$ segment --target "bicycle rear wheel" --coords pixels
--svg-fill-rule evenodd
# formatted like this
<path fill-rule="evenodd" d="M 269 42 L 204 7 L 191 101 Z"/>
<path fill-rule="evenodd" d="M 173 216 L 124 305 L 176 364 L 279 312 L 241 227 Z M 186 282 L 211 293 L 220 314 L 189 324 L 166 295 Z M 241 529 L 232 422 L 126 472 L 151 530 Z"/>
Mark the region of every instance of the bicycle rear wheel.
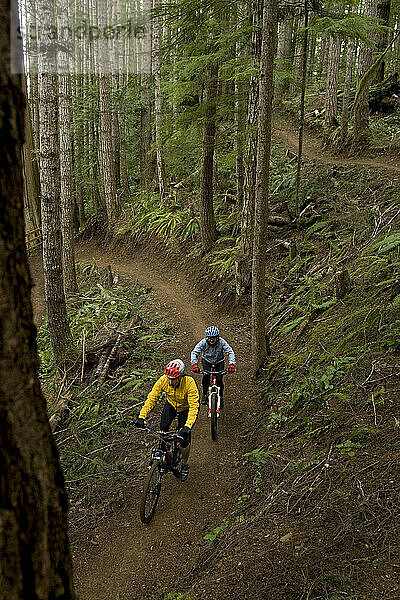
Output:
<path fill-rule="evenodd" d="M 217 409 L 217 403 L 218 397 L 216 393 L 213 393 L 211 396 L 211 434 L 212 440 L 215 441 L 217 436 L 217 426 L 218 422 Z"/>
<path fill-rule="evenodd" d="M 147 524 L 150 522 L 154 515 L 161 491 L 162 475 L 160 468 L 161 462 L 157 460 L 152 465 L 146 481 L 140 506 L 140 518 L 143 524 Z"/>

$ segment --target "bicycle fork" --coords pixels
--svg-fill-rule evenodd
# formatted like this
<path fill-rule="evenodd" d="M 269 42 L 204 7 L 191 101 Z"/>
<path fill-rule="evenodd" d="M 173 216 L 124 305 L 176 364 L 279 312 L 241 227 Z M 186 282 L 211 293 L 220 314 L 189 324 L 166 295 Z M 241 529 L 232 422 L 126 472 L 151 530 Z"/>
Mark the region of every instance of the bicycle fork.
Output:
<path fill-rule="evenodd" d="M 208 400 L 208 417 L 211 418 L 212 414 L 212 399 L 214 392 L 217 396 L 217 405 L 216 407 L 217 417 L 220 417 L 220 389 L 216 384 L 214 380 L 213 383 L 210 387 L 209 389 Z"/>

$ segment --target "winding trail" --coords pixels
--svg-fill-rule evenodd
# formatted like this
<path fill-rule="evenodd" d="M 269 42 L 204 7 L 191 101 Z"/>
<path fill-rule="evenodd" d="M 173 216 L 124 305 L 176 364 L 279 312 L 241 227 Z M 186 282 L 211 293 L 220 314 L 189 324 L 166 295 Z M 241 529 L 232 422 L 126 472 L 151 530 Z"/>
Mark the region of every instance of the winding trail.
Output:
<path fill-rule="evenodd" d="M 385 170 L 392 173 L 396 173 L 400 174 L 400 160 L 398 156 L 392 155 L 384 155 L 370 158 L 358 156 L 348 157 L 336 155 L 326 147 L 322 147 L 321 140 L 312 136 L 306 129 L 303 133 L 303 149 L 302 153 L 303 159 L 325 165 L 332 165 L 356 167 L 368 167 Z M 279 117 L 274 124 L 273 129 L 273 139 L 294 153 L 298 153 L 298 133 L 294 125 Z"/>
<path fill-rule="evenodd" d="M 181 581 L 190 582 L 190 574 L 206 544 L 202 537 L 216 526 L 222 524 L 236 502 L 238 494 L 235 472 L 235 460 L 244 452 L 237 440 L 243 414 L 250 399 L 242 393 L 246 389 L 245 364 L 250 355 L 250 345 L 246 343 L 248 324 L 224 315 L 217 315 L 210 298 L 197 296 L 192 280 L 185 280 L 182 271 L 174 273 L 155 257 L 137 253 L 122 257 L 90 244 L 78 246 L 76 250 L 77 262 L 94 261 L 100 266 L 111 265 L 113 272 L 117 272 L 133 282 L 137 280 L 151 288 L 160 309 L 167 312 L 177 331 L 182 333 L 175 341 L 175 355 L 184 357 L 188 364 L 190 350 L 202 335 L 205 327 L 212 322 L 220 326 L 223 336 L 234 346 L 240 371 L 234 376 L 226 377 L 227 399 L 226 413 L 221 417 L 218 439 L 213 443 L 210 438 L 208 421 L 205 412 L 201 409 L 194 433 L 191 457 L 191 469 L 188 481 L 184 484 L 168 476 L 153 522 L 145 527 L 139 519 L 140 486 L 132 490 L 131 501 L 99 526 L 94 546 L 92 531 L 85 542 L 74 543 L 72 539 L 77 594 L 80 600 L 127 600 L 163 598 L 165 593 L 172 590 Z M 36 323 L 40 320 L 44 310 L 43 295 L 43 277 L 40 257 L 31 258 L 31 270 L 35 283 L 33 298 Z M 144 436 L 139 430 L 135 435 Z"/>

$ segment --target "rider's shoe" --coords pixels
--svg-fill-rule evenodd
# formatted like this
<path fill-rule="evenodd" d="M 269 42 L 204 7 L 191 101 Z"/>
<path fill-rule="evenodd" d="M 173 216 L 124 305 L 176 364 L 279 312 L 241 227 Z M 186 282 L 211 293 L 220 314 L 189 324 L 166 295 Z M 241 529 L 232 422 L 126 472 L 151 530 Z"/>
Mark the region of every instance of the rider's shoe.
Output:
<path fill-rule="evenodd" d="M 185 463 L 182 463 L 181 468 L 181 472 L 180 476 L 181 482 L 183 482 L 187 480 L 189 473 L 189 464 Z"/>
<path fill-rule="evenodd" d="M 178 479 L 181 479 L 181 472 L 180 468 L 174 467 L 172 470 L 173 475 Z"/>
<path fill-rule="evenodd" d="M 203 394 L 201 401 L 202 406 L 203 405 L 207 405 L 208 403 L 208 399 L 206 394 Z"/>

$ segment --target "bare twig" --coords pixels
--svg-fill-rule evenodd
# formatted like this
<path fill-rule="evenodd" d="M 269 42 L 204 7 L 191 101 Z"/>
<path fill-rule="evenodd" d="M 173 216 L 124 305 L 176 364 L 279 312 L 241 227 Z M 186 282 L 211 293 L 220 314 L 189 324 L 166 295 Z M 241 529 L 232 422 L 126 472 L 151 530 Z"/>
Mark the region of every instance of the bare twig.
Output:
<path fill-rule="evenodd" d="M 115 414 L 108 416 L 94 424 L 88 427 L 74 432 L 69 436 L 66 438 L 62 440 L 60 440 L 59 445 L 63 444 L 64 443 L 70 439 L 74 437 L 79 433 L 83 433 L 93 429 L 97 427 L 106 421 L 115 418 Z M 135 408 L 136 408 L 142 404 L 142 402 L 140 402 L 118 412 L 121 414 L 123 414 Z"/>
<path fill-rule="evenodd" d="M 82 353 L 82 364 L 80 381 L 82 384 L 83 380 L 85 363 L 85 339 L 86 341 L 85 331 L 83 331 Z"/>
<path fill-rule="evenodd" d="M 377 425 L 377 421 L 376 408 L 375 404 L 374 393 L 371 394 L 371 399 L 373 407 L 374 417 L 374 423 L 376 427 Z"/>

